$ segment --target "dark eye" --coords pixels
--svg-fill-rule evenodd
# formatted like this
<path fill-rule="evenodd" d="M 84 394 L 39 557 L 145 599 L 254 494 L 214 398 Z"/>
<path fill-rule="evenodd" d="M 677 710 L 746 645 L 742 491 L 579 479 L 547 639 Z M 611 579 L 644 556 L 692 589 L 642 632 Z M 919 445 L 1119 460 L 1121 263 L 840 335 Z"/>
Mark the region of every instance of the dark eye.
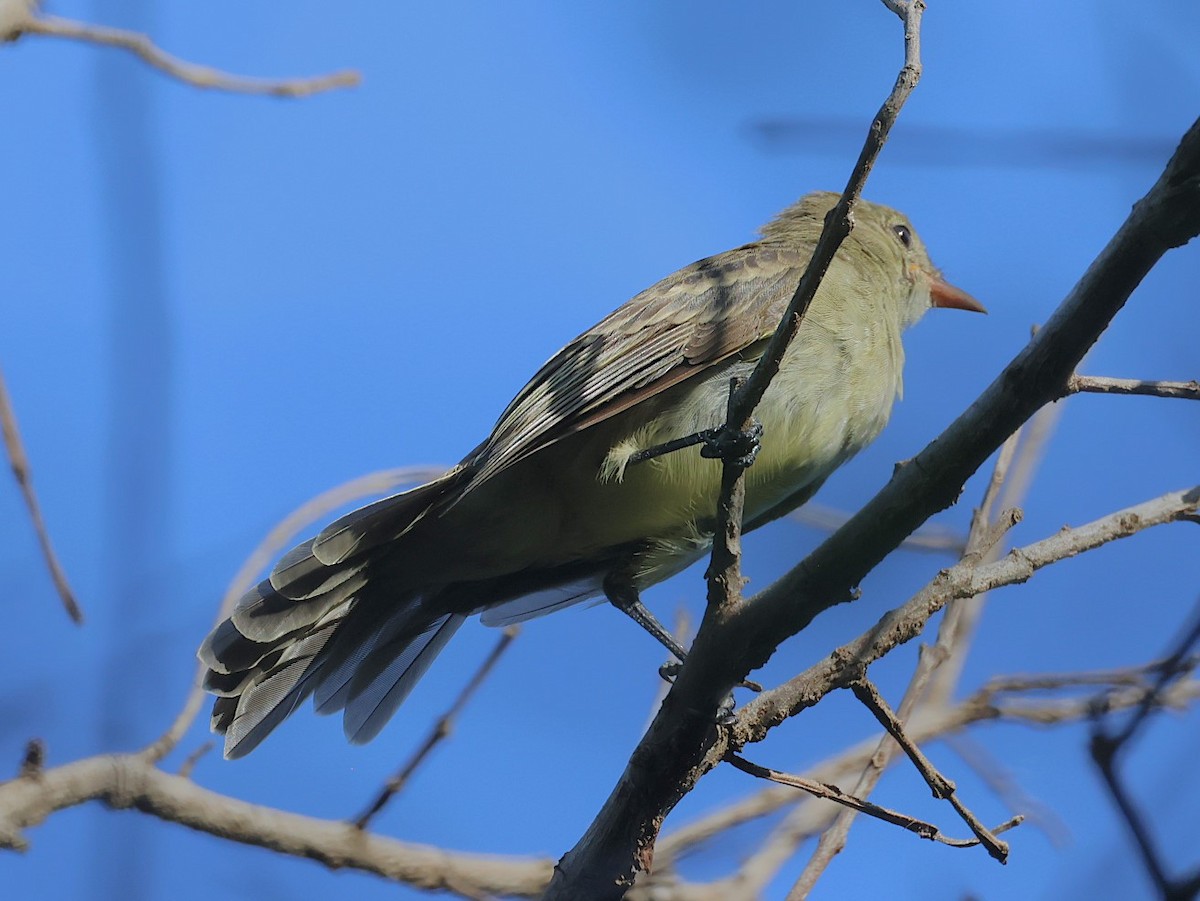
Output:
<path fill-rule="evenodd" d="M 903 245 L 907 248 L 911 248 L 912 244 L 912 233 L 909 227 L 903 224 L 899 224 L 892 226 L 893 233 L 895 233 Z"/>

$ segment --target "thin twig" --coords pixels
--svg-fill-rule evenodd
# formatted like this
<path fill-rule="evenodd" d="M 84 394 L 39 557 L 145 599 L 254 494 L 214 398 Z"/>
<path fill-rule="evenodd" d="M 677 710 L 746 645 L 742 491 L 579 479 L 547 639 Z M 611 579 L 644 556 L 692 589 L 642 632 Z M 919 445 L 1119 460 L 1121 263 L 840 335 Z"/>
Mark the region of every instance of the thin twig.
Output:
<path fill-rule="evenodd" d="M 32 476 L 4 379 L 0 372 L 0 427 L 11 468 L 22 494 L 45 561 L 62 603 L 71 619 L 77 624 L 82 624 L 83 614 L 51 543 L 32 483 Z"/>
<path fill-rule="evenodd" d="M 215 747 L 214 742 L 210 741 L 204 742 L 185 758 L 179 768 L 179 775 L 185 778 L 190 778 L 192 772 L 199 761 Z"/>
<path fill-rule="evenodd" d="M 154 68 L 193 87 L 248 94 L 295 98 L 335 89 L 353 87 L 361 84 L 361 75 L 351 69 L 320 76 L 282 80 L 239 76 L 223 72 L 214 68 L 185 61 L 161 49 L 146 35 L 131 31 L 92 24 L 61 17 L 36 14 L 32 12 L 0 38 L 10 40 L 29 34 L 61 38 L 122 49 L 132 53 Z"/>
<path fill-rule="evenodd" d="M 238 599 L 253 585 L 257 575 L 302 529 L 340 507 L 369 496 L 385 494 L 404 484 L 427 481 L 443 472 L 441 467 L 413 466 L 375 472 L 343 483 L 312 498 L 291 512 L 271 530 L 243 563 L 227 587 L 215 619 L 216 625 L 228 617 Z M 170 753 L 188 730 L 204 702 L 205 693 L 200 684 L 207 668 L 199 664 L 182 708 L 168 729 L 142 752 L 151 763 L 157 762 Z"/>
<path fill-rule="evenodd" d="M 1001 447 L 989 481 L 979 505 L 975 510 L 961 558 L 983 563 L 992 557 L 1004 530 L 1015 523 L 1015 517 L 1002 515 L 993 522 L 992 512 L 1016 454 L 1023 428 L 1017 429 Z M 962 599 L 950 605 L 939 628 L 937 642 L 931 647 L 922 647 L 916 668 L 901 700 L 899 715 L 902 722 L 909 723 L 922 703 L 937 707 L 936 683 L 932 682 L 939 669 L 953 653 L 963 606 L 976 599 Z M 844 848 L 857 814 L 848 809 L 841 812 L 830 826 L 822 833 L 817 845 L 789 894 L 792 899 L 806 898 L 824 871 Z M 853 789 L 854 795 L 866 799 L 874 789 L 899 749 L 897 744 L 885 735 L 879 742 L 875 752 L 864 767 Z"/>
<path fill-rule="evenodd" d="M 828 216 L 813 253 L 786 312 L 747 382 L 731 396 L 725 426 L 733 433 L 745 433 L 751 426 L 753 412 L 774 375 L 833 257 L 852 226 L 851 210 L 898 114 L 920 77 L 920 24 L 924 0 L 911 0 L 902 7 L 888 6 L 904 19 L 905 59 L 892 90 L 873 121 L 862 150 L 839 201 Z M 666 812 L 690 787 L 691 782 L 672 782 L 666 809 L 653 812 L 646 809 L 631 817 L 626 806 L 628 797 L 650 797 L 635 784 L 645 780 L 662 780 L 636 753 L 637 773 L 627 767 L 619 785 L 580 841 L 560 860 L 545 900 L 590 896 L 598 899 L 619 897 L 632 881 L 633 873 L 649 869 L 658 832 Z M 745 482 L 742 462 L 729 456 L 724 459 L 708 578 L 708 602 L 689 661 L 730 654 L 722 625 L 741 608 L 740 531 Z M 699 668 L 685 664 L 662 710 L 676 707 L 693 711 L 714 708 L 736 680 L 723 686 L 697 673 Z M 708 749 L 713 740 L 711 719 L 702 714 L 672 727 L 671 745 Z M 657 742 L 664 716 L 659 714 L 641 745 Z"/>
<path fill-rule="evenodd" d="M 391 777 L 368 807 L 353 822 L 356 829 L 365 830 L 374 816 L 378 814 L 391 799 L 402 790 L 417 769 L 429 756 L 436 746 L 451 734 L 455 720 L 471 697 L 484 681 L 519 632 L 519 626 L 509 626 L 503 632 L 491 651 L 445 713 L 441 716 L 425 739 L 405 765 Z"/>
<path fill-rule="evenodd" d="M 885 5 L 904 21 L 905 59 L 892 90 L 872 122 L 867 139 L 836 206 L 827 216 L 812 256 L 780 322 L 748 379 L 731 393 L 725 428 L 742 433 L 751 427 L 753 413 L 779 369 L 783 357 L 798 332 L 800 324 L 840 246 L 853 228 L 853 211 L 869 175 L 906 100 L 921 77 L 920 26 L 925 0 L 885 0 Z M 722 485 L 717 507 L 717 524 L 709 572 L 709 604 L 718 603 L 725 612 L 734 609 L 741 601 L 740 542 L 742 499 L 744 495 L 744 470 L 735 459 L 724 459 Z"/>
<path fill-rule="evenodd" d="M 1158 381 L 1074 375 L 1069 378 L 1063 394 L 1064 397 L 1077 393 L 1092 393 L 1151 396 L 1169 398 L 1200 400 L 1200 381 Z"/>
<path fill-rule="evenodd" d="M 1000 841 L 962 801 L 958 794 L 955 783 L 943 775 L 920 749 L 905 733 L 903 726 L 873 683 L 864 678 L 852 684 L 851 689 L 860 702 L 867 707 L 904 751 L 933 792 L 935 797 L 949 802 L 994 859 L 1001 863 L 1006 863 L 1009 851 L 1007 843 Z"/>
<path fill-rule="evenodd" d="M 963 700 L 945 708 L 920 707 L 905 728 L 911 739 L 921 744 L 962 734 L 965 729 L 979 722 L 1008 722 L 1044 727 L 1085 720 L 1099 713 L 1106 715 L 1133 708 L 1142 703 L 1151 688 L 1143 682 L 1131 682 L 1128 675 L 1155 671 L 1163 665 L 1161 660 L 1135 666 L 1110 670 L 1113 691 L 1104 692 L 1102 705 L 1091 697 L 1045 698 L 1036 697 L 1046 686 L 1102 685 L 1101 671 L 1030 676 L 1023 674 L 998 677 Z M 675 861 L 712 839 L 735 828 L 766 817 L 795 802 L 795 795 L 780 788 L 768 788 L 676 829 L 663 836 L 656 850 L 656 871 L 673 866 Z M 864 740 L 809 768 L 803 775 L 816 782 L 839 782 L 868 766 L 880 743 L 874 738 Z M 1165 709 L 1183 709 L 1200 699 L 1200 682 L 1194 679 L 1177 684 L 1156 700 Z M 834 814 L 809 817 L 807 825 L 796 829 L 795 843 L 818 833 L 826 833 Z M 1028 685 L 1029 698 L 1019 697 L 1020 685 Z"/>
<path fill-rule="evenodd" d="M 825 799 L 908 830 L 923 838 L 946 844 L 953 847 L 972 847 L 980 844 L 980 839 L 955 839 L 944 836 L 937 827 L 932 824 L 864 800 L 843 791 L 835 785 L 823 783 L 757 765 L 731 752 L 724 759 L 743 772 L 787 786 L 800 789 L 818 798 Z M 992 832 L 1000 833 L 1019 825 L 1023 818 L 1017 816 L 996 827 Z"/>

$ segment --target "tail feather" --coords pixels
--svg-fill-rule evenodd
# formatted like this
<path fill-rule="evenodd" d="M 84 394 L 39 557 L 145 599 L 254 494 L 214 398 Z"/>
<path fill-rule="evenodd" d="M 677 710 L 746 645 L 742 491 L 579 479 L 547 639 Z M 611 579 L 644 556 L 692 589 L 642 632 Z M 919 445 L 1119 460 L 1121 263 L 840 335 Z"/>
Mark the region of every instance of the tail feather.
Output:
<path fill-rule="evenodd" d="M 275 659 L 268 665 L 260 663 L 261 671 L 250 679 L 238 698 L 235 712 L 225 728 L 225 756 L 232 759 L 243 756 L 251 751 L 312 692 L 311 670 L 321 651 L 347 613 L 351 602 L 346 602 L 343 606 L 333 609 L 303 637 L 271 654 Z"/>
<path fill-rule="evenodd" d="M 311 551 L 316 560 L 328 566 L 337 565 L 395 539 L 406 533 L 429 513 L 438 500 L 462 481 L 468 470 L 456 466 L 439 478 L 416 488 L 381 500 L 351 512 L 337 520 L 321 531 L 311 543 Z"/>
<path fill-rule="evenodd" d="M 365 741 L 377 734 L 461 623 L 462 615 L 434 613 L 424 599 L 401 587 L 391 566 L 370 557 L 357 557 L 338 566 L 325 566 L 314 558 L 309 541 L 286 555 L 271 577 L 247 592 L 238 602 L 230 618 L 219 624 L 202 643 L 198 656 L 208 668 L 203 687 L 215 696 L 211 728 L 225 736 L 225 756 L 232 758 L 248 754 L 313 692 L 320 713 L 343 709 L 347 734 L 355 741 Z"/>
<path fill-rule="evenodd" d="M 250 640 L 241 634 L 231 620 L 224 620 L 203 641 L 197 653 L 198 659 L 208 667 L 211 673 L 226 675 L 243 672 L 252 667 L 272 650 L 272 645 L 264 645 Z"/>
<path fill-rule="evenodd" d="M 366 661 L 366 668 L 358 673 L 351 683 L 344 716 L 344 728 L 347 736 L 353 743 L 366 743 L 375 737 L 405 699 L 439 653 L 465 620 L 462 614 L 447 614 L 435 621 L 416 637 L 399 645 L 385 645 L 374 650 Z M 375 669 L 370 664 L 377 658 L 387 663 L 372 676 L 363 679 Z"/>
<path fill-rule="evenodd" d="M 351 569 L 346 576 L 326 579 L 329 588 L 324 592 L 302 600 L 292 599 L 273 589 L 267 580 L 261 583 L 240 599 L 229 621 L 241 635 L 253 642 L 271 644 L 288 635 L 309 627 L 329 610 L 360 592 L 367 583 L 367 576 L 359 569 Z"/>
<path fill-rule="evenodd" d="M 426 624 L 416 608 L 421 599 L 411 596 L 405 600 L 397 599 L 389 604 L 393 609 L 391 613 L 382 619 L 369 622 L 364 618 L 347 624 L 330 647 L 327 660 L 314 691 L 314 706 L 317 714 L 326 715 L 345 709 L 348 702 L 354 678 L 372 651 L 395 640 L 406 631 L 409 639 L 417 638 L 423 629 L 413 627 L 413 623 Z"/>

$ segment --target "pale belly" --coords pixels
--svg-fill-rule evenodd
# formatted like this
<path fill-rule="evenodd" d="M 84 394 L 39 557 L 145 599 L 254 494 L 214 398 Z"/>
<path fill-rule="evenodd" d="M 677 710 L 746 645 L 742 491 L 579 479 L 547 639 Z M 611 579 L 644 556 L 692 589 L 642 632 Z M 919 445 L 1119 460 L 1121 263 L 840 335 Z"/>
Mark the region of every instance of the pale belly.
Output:
<path fill-rule="evenodd" d="M 640 542 L 637 581 L 647 586 L 687 566 L 709 547 L 721 475 L 721 462 L 701 457 L 698 446 L 626 467 L 621 477 L 605 477 L 603 463 L 612 448 L 624 441 L 648 447 L 719 423 L 724 417 L 724 399 L 711 391 L 707 403 L 680 403 L 679 396 L 662 398 L 666 409 L 639 422 L 604 423 L 552 446 L 498 474 L 458 503 L 441 524 L 453 531 L 454 575 L 460 579 L 490 578 L 521 569 L 561 566 Z M 853 406 L 833 386 L 808 404 L 799 403 L 783 379 L 775 381 L 756 413 L 764 428 L 760 453 L 748 472 L 744 521 L 751 521 L 807 487 L 818 485 L 838 466 L 876 437 L 888 418 L 895 394 L 894 385 L 869 403 Z"/>

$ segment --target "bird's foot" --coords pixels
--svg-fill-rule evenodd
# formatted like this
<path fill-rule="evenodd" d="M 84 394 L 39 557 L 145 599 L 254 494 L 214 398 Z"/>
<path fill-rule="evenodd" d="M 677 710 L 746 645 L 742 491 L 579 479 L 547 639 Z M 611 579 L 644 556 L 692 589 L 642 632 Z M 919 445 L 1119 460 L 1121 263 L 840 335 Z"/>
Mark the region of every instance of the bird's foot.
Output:
<path fill-rule="evenodd" d="M 700 452 L 704 458 L 727 460 L 735 463 L 743 469 L 749 468 L 753 463 L 761 447 L 761 439 L 763 432 L 763 425 L 755 418 L 745 430 L 735 429 L 727 425 L 703 433 L 703 445 Z"/>

